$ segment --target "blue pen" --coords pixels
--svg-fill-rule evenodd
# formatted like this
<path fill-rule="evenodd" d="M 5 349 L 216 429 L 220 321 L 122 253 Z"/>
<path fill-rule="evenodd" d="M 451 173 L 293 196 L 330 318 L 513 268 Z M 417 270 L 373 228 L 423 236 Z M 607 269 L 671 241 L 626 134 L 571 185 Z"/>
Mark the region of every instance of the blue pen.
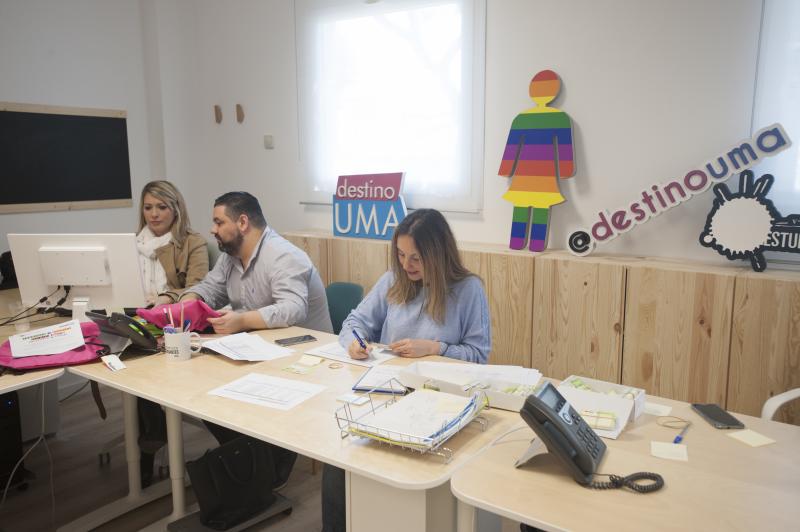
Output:
<path fill-rule="evenodd" d="M 367 346 L 363 339 L 360 337 L 355 329 L 352 330 L 354 336 L 361 347 L 366 350 Z"/>
<path fill-rule="evenodd" d="M 675 438 L 673 442 L 675 444 L 681 443 L 687 431 L 691 424 L 691 423 L 687 422 L 687 423 L 681 431 Z"/>

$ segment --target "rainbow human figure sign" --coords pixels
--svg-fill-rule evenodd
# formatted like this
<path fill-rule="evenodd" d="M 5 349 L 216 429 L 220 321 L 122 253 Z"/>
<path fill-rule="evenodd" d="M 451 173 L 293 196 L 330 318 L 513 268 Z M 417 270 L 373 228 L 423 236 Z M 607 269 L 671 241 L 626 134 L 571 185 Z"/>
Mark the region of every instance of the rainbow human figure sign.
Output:
<path fill-rule="evenodd" d="M 551 206 L 562 203 L 565 199 L 560 193 L 557 178 L 573 177 L 575 169 L 573 157 L 571 120 L 565 112 L 547 105 L 559 94 L 561 82 L 557 74 L 550 70 L 543 70 L 536 74 L 530 82 L 529 93 L 536 106 L 519 113 L 512 123 L 499 172 L 499 176 L 512 177 L 511 185 L 503 197 L 514 205 L 510 241 L 510 249 L 524 249 L 529 237 L 529 249 L 534 252 L 543 251 L 546 246 L 549 212 Z"/>

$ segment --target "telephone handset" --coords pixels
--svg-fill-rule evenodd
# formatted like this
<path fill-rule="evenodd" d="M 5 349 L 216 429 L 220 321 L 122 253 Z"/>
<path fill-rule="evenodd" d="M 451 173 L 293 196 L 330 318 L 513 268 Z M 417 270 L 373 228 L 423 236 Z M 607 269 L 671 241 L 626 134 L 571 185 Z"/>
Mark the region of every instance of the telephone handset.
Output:
<path fill-rule="evenodd" d="M 134 345 L 141 348 L 154 351 L 157 351 L 157 341 L 147 329 L 142 324 L 126 315 L 121 313 L 113 312 L 108 321 L 109 325 L 116 330 L 119 335 L 128 337 Z"/>
<path fill-rule="evenodd" d="M 593 476 L 606 451 L 606 445 L 571 406 L 552 384 L 548 382 L 535 394 L 528 396 L 520 412 L 521 416 L 531 427 L 547 448 L 549 452 L 556 455 L 564 464 L 577 482 L 584 485 L 590 484 Z"/>
<path fill-rule="evenodd" d="M 129 339 L 133 345 L 146 350 L 154 352 L 158 352 L 157 341 L 147 329 L 142 324 L 123 314 L 114 312 L 111 316 L 87 311 L 85 315 L 97 323 L 101 331 L 125 338 Z"/>

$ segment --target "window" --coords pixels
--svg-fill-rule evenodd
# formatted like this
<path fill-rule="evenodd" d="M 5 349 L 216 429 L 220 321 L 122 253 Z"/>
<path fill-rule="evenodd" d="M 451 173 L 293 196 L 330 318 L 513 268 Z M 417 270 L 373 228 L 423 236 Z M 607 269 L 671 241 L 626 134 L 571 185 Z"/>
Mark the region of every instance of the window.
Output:
<path fill-rule="evenodd" d="M 483 138 L 483 95 L 485 20 L 485 0 L 295 0 L 300 152 L 309 184 L 308 202 L 330 203 L 339 175 L 405 171 L 403 193 L 410 208 L 435 207 L 443 210 L 477 212 L 482 206 Z"/>
<path fill-rule="evenodd" d="M 800 213 L 800 118 L 800 3 L 795 0 L 766 0 L 762 20 L 756 89 L 753 111 L 753 132 L 776 122 L 780 122 L 794 144 L 778 157 L 766 159 L 753 169 L 756 177 L 768 173 L 776 178 L 767 198 L 772 200 L 782 216 Z M 786 254 L 780 254 L 780 258 L 787 258 Z M 732 183 L 731 187 L 739 186 Z"/>

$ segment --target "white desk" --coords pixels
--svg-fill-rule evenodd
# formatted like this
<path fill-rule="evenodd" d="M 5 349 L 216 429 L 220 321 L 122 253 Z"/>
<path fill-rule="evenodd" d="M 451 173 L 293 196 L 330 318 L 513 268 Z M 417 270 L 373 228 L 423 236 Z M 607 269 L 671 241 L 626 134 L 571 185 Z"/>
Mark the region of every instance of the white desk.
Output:
<path fill-rule="evenodd" d="M 800 526 L 800 427 L 735 414 L 748 427 L 777 441 L 755 449 L 727 436 L 727 431 L 715 429 L 694 413 L 686 403 L 660 398 L 648 398 L 653 402 L 674 406 L 671 414 L 693 421 L 684 441 L 688 448 L 688 462 L 660 459 L 650 455 L 650 440 L 670 442 L 679 431 L 658 426 L 654 416 L 644 414 L 616 440 L 604 440 L 609 447 L 598 472 L 625 475 L 641 471 L 652 471 L 664 476 L 665 487 L 654 493 L 643 495 L 624 490 L 596 491 L 577 485 L 551 454 L 539 455 L 522 468 L 514 469 L 514 462 L 528 446 L 535 433 L 520 420 L 523 429 L 511 433 L 473 459 L 452 477 L 452 491 L 458 499 L 458 532 L 475 531 L 475 507 L 546 530 L 603 530 L 626 531 L 657 530 L 748 530 L 797 530 Z"/>
<path fill-rule="evenodd" d="M 18 375 L 7 373 L 0 376 L 0 394 L 6 393 L 28 387 L 44 383 L 58 378 L 65 373 L 64 368 L 47 368 L 38 370 L 29 370 L 22 374 Z"/>
<path fill-rule="evenodd" d="M 318 366 L 307 376 L 281 371 L 315 343 L 296 346 L 296 355 L 271 362 L 253 363 L 233 361 L 221 356 L 199 355 L 186 362 L 170 362 L 161 354 L 128 361 L 126 371 L 111 372 L 98 363 L 72 367 L 69 371 L 123 391 L 128 409 L 135 408 L 135 395 L 156 402 L 166 407 L 170 458 L 170 464 L 184 463 L 180 421 L 181 413 L 201 418 L 347 470 L 348 527 L 353 531 L 378 530 L 384 532 L 416 530 L 442 531 L 455 529 L 455 500 L 450 491 L 449 480 L 452 474 L 471 457 L 518 421 L 518 415 L 498 410 L 487 410 L 488 429 L 482 433 L 475 424 L 465 428 L 445 444 L 454 451 L 452 462 L 445 464 L 441 458 L 390 447 L 369 441 L 347 438 L 343 440 L 334 418 L 334 410 L 341 405 L 335 398 L 348 391 L 366 368 L 347 364 L 339 369 L 331 369 L 326 362 Z M 209 391 L 252 372 L 261 373 L 325 385 L 325 390 L 292 410 L 282 411 L 209 395 Z M 183 467 L 170 467 L 173 490 L 173 511 L 169 521 L 182 517 L 186 511 L 182 488 L 184 481 Z M 311 333 L 319 339 L 319 345 L 336 340 L 334 335 L 293 327 L 258 333 L 268 339 Z M 126 429 L 126 446 L 136 442 Z M 390 363 L 409 364 L 410 359 L 398 359 Z"/>

